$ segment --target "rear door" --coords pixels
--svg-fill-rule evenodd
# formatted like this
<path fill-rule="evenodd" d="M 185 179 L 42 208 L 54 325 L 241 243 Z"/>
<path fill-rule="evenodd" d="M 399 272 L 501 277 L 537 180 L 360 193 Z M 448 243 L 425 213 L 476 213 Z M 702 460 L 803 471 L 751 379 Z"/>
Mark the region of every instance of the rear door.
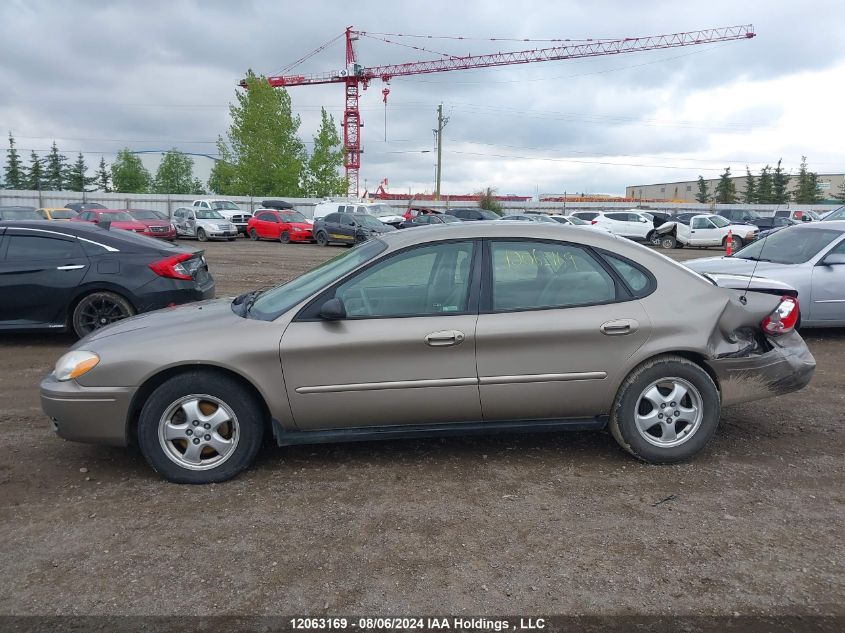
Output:
<path fill-rule="evenodd" d="M 255 220 L 253 224 L 259 236 L 263 238 L 276 239 L 278 238 L 278 219 L 274 213 L 270 212 L 261 212 L 255 215 Z"/>
<path fill-rule="evenodd" d="M 633 299 L 617 276 L 587 249 L 577 244 L 547 240 L 489 240 L 485 255 L 485 272 L 476 337 L 477 361 L 482 408 L 485 421 L 576 418 L 592 418 L 607 411 L 619 381 L 618 368 L 649 338 L 650 322 L 638 300 Z M 651 276 L 633 268 L 635 274 L 651 284 Z"/>
<path fill-rule="evenodd" d="M 0 321 L 6 325 L 23 326 L 55 324 L 64 326 L 67 316 L 67 308 L 75 289 L 81 282 L 89 267 L 89 261 L 75 237 L 59 232 L 49 230 L 8 227 L 5 236 L 0 268 Z"/>
<path fill-rule="evenodd" d="M 610 229 L 614 234 L 626 237 L 632 237 L 631 229 L 629 225 L 627 213 L 607 213 L 598 218 L 598 223 Z"/>

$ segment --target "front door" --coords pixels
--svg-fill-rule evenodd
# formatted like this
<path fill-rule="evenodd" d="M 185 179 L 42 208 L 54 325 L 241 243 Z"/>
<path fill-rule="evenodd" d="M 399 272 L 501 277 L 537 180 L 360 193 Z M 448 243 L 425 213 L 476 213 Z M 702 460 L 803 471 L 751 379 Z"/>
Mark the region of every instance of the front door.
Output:
<path fill-rule="evenodd" d="M 481 420 L 475 353 L 475 336 L 479 271 L 476 244 L 472 239 L 413 247 L 385 257 L 326 292 L 296 317 L 286 330 L 281 340 L 281 357 L 285 383 L 296 426 L 304 430 L 370 426 L 468 422 Z M 347 317 L 333 322 L 318 318 L 320 305 L 332 298 L 342 299 Z"/>
<path fill-rule="evenodd" d="M 816 321 L 845 322 L 845 264 L 834 264 L 826 265 L 819 263 L 812 268 L 812 304 L 809 308 L 809 320 Z M 845 256 L 845 239 L 827 252 L 824 257 L 831 255 Z"/>
<path fill-rule="evenodd" d="M 694 217 L 691 222 L 691 234 L 690 245 L 705 246 L 720 245 L 722 237 L 721 232 L 717 228 L 712 221 L 705 217 Z"/>
<path fill-rule="evenodd" d="M 620 378 L 618 374 L 627 359 L 647 340 L 650 330 L 649 320 L 643 308 L 588 250 L 574 243 L 520 239 L 491 241 L 487 258 L 492 274 L 486 277 L 476 335 L 477 363 L 484 421 L 577 418 L 591 418 L 607 411 Z M 628 265 L 629 273 L 647 279 L 646 274 Z"/>

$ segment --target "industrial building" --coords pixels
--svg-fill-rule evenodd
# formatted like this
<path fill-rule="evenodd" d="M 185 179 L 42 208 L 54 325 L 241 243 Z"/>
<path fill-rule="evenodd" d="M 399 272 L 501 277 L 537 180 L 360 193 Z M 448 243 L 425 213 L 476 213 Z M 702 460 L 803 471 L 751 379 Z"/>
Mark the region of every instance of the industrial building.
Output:
<path fill-rule="evenodd" d="M 626 187 L 626 198 L 637 200 L 654 200 L 680 202 L 695 202 L 698 191 L 698 179 L 689 181 L 636 185 Z M 845 174 L 840 173 L 836 174 L 818 174 L 818 187 L 825 200 L 834 200 L 833 195 L 842 193 L 842 186 L 845 181 Z M 746 179 L 745 175 L 731 177 L 736 189 L 740 201 L 745 191 Z M 714 197 L 719 178 L 705 179 L 709 195 Z M 788 188 L 790 192 L 797 184 L 797 175 L 790 175 Z"/>

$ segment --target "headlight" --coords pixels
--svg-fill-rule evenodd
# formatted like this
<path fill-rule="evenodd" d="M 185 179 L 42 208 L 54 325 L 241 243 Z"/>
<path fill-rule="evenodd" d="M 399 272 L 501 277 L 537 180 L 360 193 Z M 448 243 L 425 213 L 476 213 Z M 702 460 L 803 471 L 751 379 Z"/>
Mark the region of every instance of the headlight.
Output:
<path fill-rule="evenodd" d="M 294 232 L 301 232 L 306 230 L 300 227 L 291 227 L 291 231 Z"/>
<path fill-rule="evenodd" d="M 74 350 L 63 355 L 57 362 L 55 366 L 54 374 L 57 380 L 61 381 L 65 381 L 77 378 L 88 372 L 98 364 L 100 359 L 98 355 L 90 351 Z"/>

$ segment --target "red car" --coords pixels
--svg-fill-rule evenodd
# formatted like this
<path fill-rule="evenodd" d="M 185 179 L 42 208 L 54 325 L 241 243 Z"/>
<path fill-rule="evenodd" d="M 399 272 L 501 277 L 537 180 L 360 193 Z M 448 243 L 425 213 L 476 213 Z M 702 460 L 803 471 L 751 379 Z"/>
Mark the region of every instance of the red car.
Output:
<path fill-rule="evenodd" d="M 157 212 L 151 210 L 141 209 L 124 209 L 124 211 L 130 215 L 137 221 L 145 225 L 149 229 L 149 233 L 144 233 L 153 237 L 170 241 L 174 241 L 177 236 L 175 225 Z"/>
<path fill-rule="evenodd" d="M 312 224 L 299 211 L 291 210 L 258 209 L 248 221 L 247 226 L 247 233 L 252 240 L 267 239 L 277 240 L 283 243 L 313 241 Z"/>
<path fill-rule="evenodd" d="M 127 230 L 146 235 L 152 235 L 151 231 L 146 225 L 135 219 L 131 215 L 125 211 L 119 210 L 97 209 L 89 209 L 81 212 L 75 217 L 71 218 L 70 222 L 87 222 L 97 224 L 110 223 L 110 228 Z"/>
<path fill-rule="evenodd" d="M 421 215 L 426 215 L 439 213 L 440 212 L 432 208 L 424 207 L 420 207 L 412 206 L 407 209 L 403 216 L 406 221 L 410 220 Z"/>

